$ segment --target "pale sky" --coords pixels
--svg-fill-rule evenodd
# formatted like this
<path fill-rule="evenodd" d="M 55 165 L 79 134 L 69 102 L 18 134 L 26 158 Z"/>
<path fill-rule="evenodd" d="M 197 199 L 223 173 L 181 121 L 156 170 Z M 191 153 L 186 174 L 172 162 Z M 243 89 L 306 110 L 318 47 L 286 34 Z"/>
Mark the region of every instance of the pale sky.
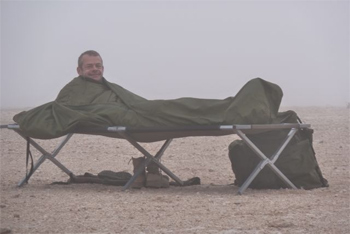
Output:
<path fill-rule="evenodd" d="M 169 99 L 183 97 L 211 98 L 220 99 L 235 95 L 246 82 L 253 78 L 259 77 L 279 85 L 284 93 L 282 105 L 287 106 L 336 105 L 345 107 L 349 100 L 349 1 L 150 1 L 2 1 L 1 7 L 1 108 L 18 107 L 34 107 L 54 100 L 61 88 L 76 76 L 77 58 L 82 52 L 92 49 L 100 53 L 104 61 L 106 79 L 148 99 Z"/>

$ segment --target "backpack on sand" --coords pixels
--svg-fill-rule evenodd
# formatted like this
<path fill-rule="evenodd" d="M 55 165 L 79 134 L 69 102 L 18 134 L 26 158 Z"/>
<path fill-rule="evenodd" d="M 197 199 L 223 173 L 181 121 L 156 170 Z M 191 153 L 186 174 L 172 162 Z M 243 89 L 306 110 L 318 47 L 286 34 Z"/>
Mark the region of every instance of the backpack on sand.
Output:
<path fill-rule="evenodd" d="M 293 137 L 278 159 L 275 164 L 281 171 L 297 188 L 310 189 L 322 187 L 328 187 L 328 181 L 323 177 L 317 162 L 312 144 L 312 139 L 313 129 L 304 129 L 298 131 Z M 260 161 L 260 158 L 241 140 L 235 140 L 229 146 L 229 156 L 232 168 L 236 178 L 234 184 L 238 186 L 242 185 Z M 255 134 L 247 134 L 247 136 L 267 157 L 271 156 L 281 143 L 288 133 L 290 129 L 281 129 Z M 277 175 L 268 167 L 264 167 L 255 178 L 252 182 L 249 187 L 257 189 L 274 189 L 287 187 Z M 296 123 L 301 122 L 297 115 L 294 111 L 279 112 L 275 123 Z"/>

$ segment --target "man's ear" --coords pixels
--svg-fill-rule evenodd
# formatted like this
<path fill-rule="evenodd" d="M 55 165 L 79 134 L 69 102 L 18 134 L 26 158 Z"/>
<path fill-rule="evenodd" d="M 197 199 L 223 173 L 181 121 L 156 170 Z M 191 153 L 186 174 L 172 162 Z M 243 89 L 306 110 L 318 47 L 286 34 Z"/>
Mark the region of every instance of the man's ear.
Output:
<path fill-rule="evenodd" d="M 79 67 L 77 67 L 77 73 L 80 75 L 82 75 L 82 69 Z"/>

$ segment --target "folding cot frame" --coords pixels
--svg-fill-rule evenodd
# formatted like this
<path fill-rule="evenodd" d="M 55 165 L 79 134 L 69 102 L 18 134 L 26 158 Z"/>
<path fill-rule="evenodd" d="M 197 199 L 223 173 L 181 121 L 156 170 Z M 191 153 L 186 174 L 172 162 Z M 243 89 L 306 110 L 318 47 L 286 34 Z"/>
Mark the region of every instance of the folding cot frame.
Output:
<path fill-rule="evenodd" d="M 67 134 L 54 150 L 50 153 L 44 149 L 37 143 L 33 139 L 26 136 L 21 132 L 19 125 L 16 124 L 2 125 L 0 127 L 13 130 L 25 139 L 42 154 L 40 158 L 33 165 L 32 171 L 23 178 L 18 184 L 19 187 L 28 181 L 33 173 L 38 169 L 43 162 L 47 159 L 52 162 L 64 172 L 72 178 L 76 176 L 60 162 L 55 158 L 60 151 L 70 139 L 74 133 L 112 136 L 126 140 L 147 158 L 143 163 L 135 172 L 128 182 L 124 185 L 123 190 L 128 189 L 145 168 L 152 162 L 156 163 L 160 169 L 180 185 L 185 183 L 174 174 L 159 161 L 162 156 L 174 138 L 194 136 L 220 136 L 224 135 L 237 134 L 243 141 L 261 160 L 243 184 L 238 190 L 238 194 L 242 194 L 249 186 L 254 179 L 263 168 L 267 166 L 290 188 L 296 189 L 296 187 L 275 165 L 275 163 L 285 148 L 298 130 L 310 128 L 311 124 L 293 123 L 284 123 L 282 124 L 263 124 L 241 125 L 196 126 L 192 126 L 176 128 L 147 128 L 141 129 L 118 126 L 113 126 L 100 129 L 87 129 Z M 272 156 L 266 156 L 245 134 L 275 130 L 279 129 L 289 129 L 288 133 L 280 145 Z M 157 153 L 153 155 L 140 145 L 138 138 L 141 136 L 151 136 L 159 133 L 162 139 L 166 139 Z M 168 138 L 163 137 L 168 135 Z"/>

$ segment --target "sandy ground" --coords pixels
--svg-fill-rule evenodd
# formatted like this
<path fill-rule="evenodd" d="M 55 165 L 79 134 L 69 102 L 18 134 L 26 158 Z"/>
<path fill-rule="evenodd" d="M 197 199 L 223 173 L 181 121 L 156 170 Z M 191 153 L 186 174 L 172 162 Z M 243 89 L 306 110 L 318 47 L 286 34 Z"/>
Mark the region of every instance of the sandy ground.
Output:
<path fill-rule="evenodd" d="M 270 190 L 257 190 L 247 189 L 243 195 L 237 195 L 238 188 L 232 185 L 234 177 L 228 156 L 228 144 L 238 138 L 234 135 L 219 137 L 199 137 L 175 139 L 164 155 L 162 162 L 177 175 L 184 180 L 197 176 L 201 178 L 201 185 L 160 189 L 143 188 L 139 190 L 131 189 L 123 192 L 121 186 L 112 186 L 96 184 L 51 185 L 56 181 L 67 181 L 68 176 L 49 161 L 45 161 L 32 177 L 28 184 L 18 189 L 17 184 L 25 174 L 25 141 L 12 130 L 1 129 L 1 199 L 0 203 L 1 215 L 1 228 L 3 233 L 220 233 L 224 234 L 243 233 L 350 233 L 349 184 L 349 109 L 338 107 L 288 107 L 281 110 L 291 109 L 296 111 L 304 122 L 311 123 L 314 130 L 314 146 L 319 164 L 325 178 L 329 181 L 330 187 L 311 190 L 294 190 L 290 189 Z M 141 154 L 124 140 L 95 136 L 75 135 L 57 157 L 65 165 L 77 175 L 87 172 L 96 174 L 103 170 L 124 171 L 132 172 L 131 157 L 137 157 Z M 1 110 L 1 124 L 11 123 L 12 116 L 20 110 Z M 60 139 L 39 142 L 47 151 L 52 151 Z M 161 143 L 142 144 L 148 151 L 156 152 Z M 36 160 L 40 155 L 33 150 Z"/>

